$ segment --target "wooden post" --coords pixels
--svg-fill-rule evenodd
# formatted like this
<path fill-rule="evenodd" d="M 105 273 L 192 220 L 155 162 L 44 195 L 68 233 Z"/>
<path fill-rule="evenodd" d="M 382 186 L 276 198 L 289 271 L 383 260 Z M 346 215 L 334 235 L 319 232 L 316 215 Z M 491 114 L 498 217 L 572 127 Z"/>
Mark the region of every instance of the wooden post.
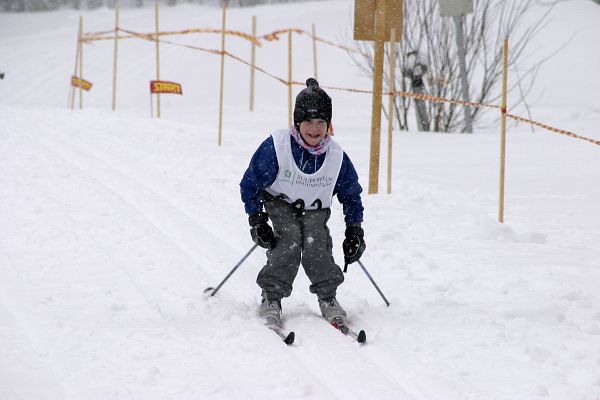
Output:
<path fill-rule="evenodd" d="M 500 166 L 500 183 L 499 206 L 498 219 L 500 223 L 504 223 L 504 206 L 505 184 L 505 171 L 506 149 L 506 123 L 507 101 L 507 79 L 508 57 L 508 40 L 506 37 L 503 44 L 503 64 L 502 87 L 501 124 L 501 143 Z"/>
<path fill-rule="evenodd" d="M 312 23 L 312 28 L 313 48 L 313 55 L 314 73 L 314 77 L 318 82 L 317 63 L 317 53 L 316 36 L 316 32 L 315 25 L 316 24 Z"/>
<path fill-rule="evenodd" d="M 150 94 L 150 106 L 151 114 L 151 118 L 154 118 L 154 110 L 153 99 L 153 95 L 151 91 Z"/>
<path fill-rule="evenodd" d="M 288 32 L 288 126 L 292 126 L 292 31 L 291 28 Z"/>
<path fill-rule="evenodd" d="M 80 47 L 82 32 L 82 21 L 80 17 L 77 39 L 75 63 L 74 67 L 73 76 L 77 76 L 78 72 Z M 72 84 L 71 79 L 69 81 L 70 92 L 69 90 L 69 105 L 71 110 L 74 110 L 75 98 L 75 89 Z"/>
<path fill-rule="evenodd" d="M 395 106 L 394 108 L 395 92 L 395 56 L 396 32 L 394 28 L 392 28 L 390 34 L 390 53 L 389 76 L 389 93 L 390 91 L 388 106 L 388 140 L 387 181 L 387 193 L 391 195 L 392 187 L 392 152 L 393 134 L 392 136 L 393 128 L 394 114 Z"/>
<path fill-rule="evenodd" d="M 250 81 L 250 101 L 249 110 L 252 111 L 254 110 L 254 95 L 255 73 L 255 61 L 256 47 L 255 42 L 252 42 L 251 49 L 251 58 Z M 256 41 L 256 16 L 252 16 L 252 36 Z"/>
<path fill-rule="evenodd" d="M 157 80 L 160 80 L 160 48 L 159 44 L 160 40 L 159 33 L 159 7 L 158 0 L 155 4 L 155 14 L 156 36 L 156 74 Z M 161 111 L 160 94 L 156 92 L 157 114 L 156 112 L 157 118 L 161 118 Z"/>
<path fill-rule="evenodd" d="M 378 193 L 381 130 L 382 82 L 383 68 L 385 29 L 386 25 L 385 0 L 377 0 L 375 16 L 375 47 L 374 66 L 373 89 L 372 112 L 370 155 L 369 184 L 368 193 L 373 194 Z"/>
<path fill-rule="evenodd" d="M 223 0 L 222 21 L 221 46 L 221 56 L 220 79 L 220 89 L 219 112 L 218 142 L 219 147 L 222 145 L 222 127 L 223 105 L 224 83 L 224 73 L 225 51 L 225 41 L 226 19 L 227 0 Z"/>
<path fill-rule="evenodd" d="M 119 21 L 119 13 L 120 3 L 118 0 L 115 5 L 115 27 L 114 48 L 114 52 L 113 75 L 113 81 L 112 106 L 112 110 L 115 111 L 116 109 L 116 96 L 117 74 L 118 48 L 118 43 Z"/>
<path fill-rule="evenodd" d="M 81 30 L 80 28 L 79 47 L 79 79 L 80 77 L 79 84 L 79 108 L 82 109 L 83 107 L 83 92 L 82 88 L 83 80 L 83 45 L 82 41 L 83 29 L 83 18 L 84 17 L 80 16 L 80 24 Z"/>

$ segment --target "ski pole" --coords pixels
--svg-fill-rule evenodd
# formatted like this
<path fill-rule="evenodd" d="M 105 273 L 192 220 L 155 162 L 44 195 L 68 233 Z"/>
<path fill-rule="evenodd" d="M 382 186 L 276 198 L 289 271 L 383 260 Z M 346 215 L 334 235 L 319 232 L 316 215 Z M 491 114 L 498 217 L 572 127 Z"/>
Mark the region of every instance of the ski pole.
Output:
<path fill-rule="evenodd" d="M 255 244 L 252 247 L 243 257 L 233 268 L 221 282 L 216 288 L 211 287 L 207 287 L 204 291 L 206 293 L 212 290 L 211 297 L 215 295 L 217 292 L 231 276 L 237 269 L 249 256 L 258 246 L 259 245 Z"/>
<path fill-rule="evenodd" d="M 387 306 L 391 305 L 382 292 L 369 273 L 363 264 L 359 259 L 358 262 L 358 263 L 371 282 L 374 286 L 380 295 L 383 299 Z"/>

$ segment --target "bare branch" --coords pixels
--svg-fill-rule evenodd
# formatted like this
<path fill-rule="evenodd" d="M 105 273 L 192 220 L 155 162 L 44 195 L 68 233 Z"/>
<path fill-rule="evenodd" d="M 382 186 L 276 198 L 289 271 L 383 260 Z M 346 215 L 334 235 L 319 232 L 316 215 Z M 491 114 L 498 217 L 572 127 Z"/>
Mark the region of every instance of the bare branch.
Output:
<path fill-rule="evenodd" d="M 502 73 L 502 44 L 506 36 L 510 38 L 509 68 L 519 71 L 516 81 L 511 81 L 510 91 L 519 90 L 519 101 L 512 107 L 522 105 L 528 109 L 527 97 L 535 81 L 536 76 L 543 63 L 563 48 L 565 43 L 550 55 L 534 60 L 535 54 L 530 51 L 529 44 L 547 25 L 549 14 L 554 6 L 563 0 L 474 0 L 474 12 L 466 17 L 464 24 L 467 74 L 470 88 L 470 100 L 481 103 L 498 103 L 501 94 L 498 88 Z M 455 30 L 449 19 L 439 16 L 437 0 L 405 0 L 403 41 L 396 45 L 397 60 L 396 87 L 404 91 L 414 91 L 416 83 L 420 77 L 414 64 L 416 59 L 426 70 L 421 81 L 425 86 L 420 89 L 433 96 L 457 99 L 462 98 L 454 36 Z M 426 102 L 427 125 L 426 130 L 445 132 L 462 130 L 464 123 L 460 105 Z M 355 42 L 354 47 L 361 52 L 358 56 L 349 53 L 354 63 L 364 75 L 373 77 L 373 46 L 371 42 Z M 419 103 L 409 98 L 397 97 L 395 103 L 398 126 L 402 129 L 409 129 L 409 111 Z M 480 128 L 484 125 L 482 117 L 487 111 L 482 108 L 471 108 L 472 122 Z M 531 25 L 524 26 L 527 17 L 535 7 L 544 7 L 543 13 Z"/>

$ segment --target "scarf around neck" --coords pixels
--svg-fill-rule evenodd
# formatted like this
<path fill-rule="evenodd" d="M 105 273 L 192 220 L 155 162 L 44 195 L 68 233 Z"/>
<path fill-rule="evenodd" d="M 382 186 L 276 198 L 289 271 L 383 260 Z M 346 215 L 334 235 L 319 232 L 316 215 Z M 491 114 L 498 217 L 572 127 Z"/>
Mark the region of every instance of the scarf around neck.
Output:
<path fill-rule="evenodd" d="M 302 139 L 301 135 L 294 125 L 290 129 L 290 134 L 300 146 L 307 150 L 310 154 L 315 155 L 320 155 L 324 153 L 328 150 L 330 143 L 330 135 L 326 134 L 324 138 L 320 142 L 320 143 L 313 147 L 309 145 Z"/>

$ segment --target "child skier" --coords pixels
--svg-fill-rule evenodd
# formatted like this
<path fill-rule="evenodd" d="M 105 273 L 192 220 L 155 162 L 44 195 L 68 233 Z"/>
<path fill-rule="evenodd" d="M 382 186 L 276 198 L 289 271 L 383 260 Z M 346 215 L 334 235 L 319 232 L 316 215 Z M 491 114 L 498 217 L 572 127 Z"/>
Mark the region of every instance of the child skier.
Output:
<path fill-rule="evenodd" d="M 332 117 L 331 99 L 314 78 L 309 78 L 306 82 L 307 87 L 300 92 L 296 98 L 294 113 L 294 125 L 288 129 L 277 130 L 261 144 L 255 152 L 240 184 L 242 200 L 249 218 L 251 236 L 254 242 L 267 250 L 267 263 L 258 274 L 257 281 L 262 290 L 262 300 L 258 315 L 269 323 L 279 324 L 281 319 L 281 299 L 290 295 L 301 262 L 311 283 L 309 290 L 317 295 L 321 313 L 329 321 L 346 322 L 346 313 L 336 299 L 336 288 L 345 280 L 341 268 L 335 264 L 332 253 L 332 240 L 327 225 L 331 212 L 332 197 L 336 194 L 343 207 L 346 225 L 343 247 L 345 263 L 349 264 L 359 260 L 365 249 L 364 234 L 361 224 L 363 218 L 362 191 L 355 168 L 347 155 L 328 133 Z M 268 224 L 270 219 L 274 229 Z"/>

